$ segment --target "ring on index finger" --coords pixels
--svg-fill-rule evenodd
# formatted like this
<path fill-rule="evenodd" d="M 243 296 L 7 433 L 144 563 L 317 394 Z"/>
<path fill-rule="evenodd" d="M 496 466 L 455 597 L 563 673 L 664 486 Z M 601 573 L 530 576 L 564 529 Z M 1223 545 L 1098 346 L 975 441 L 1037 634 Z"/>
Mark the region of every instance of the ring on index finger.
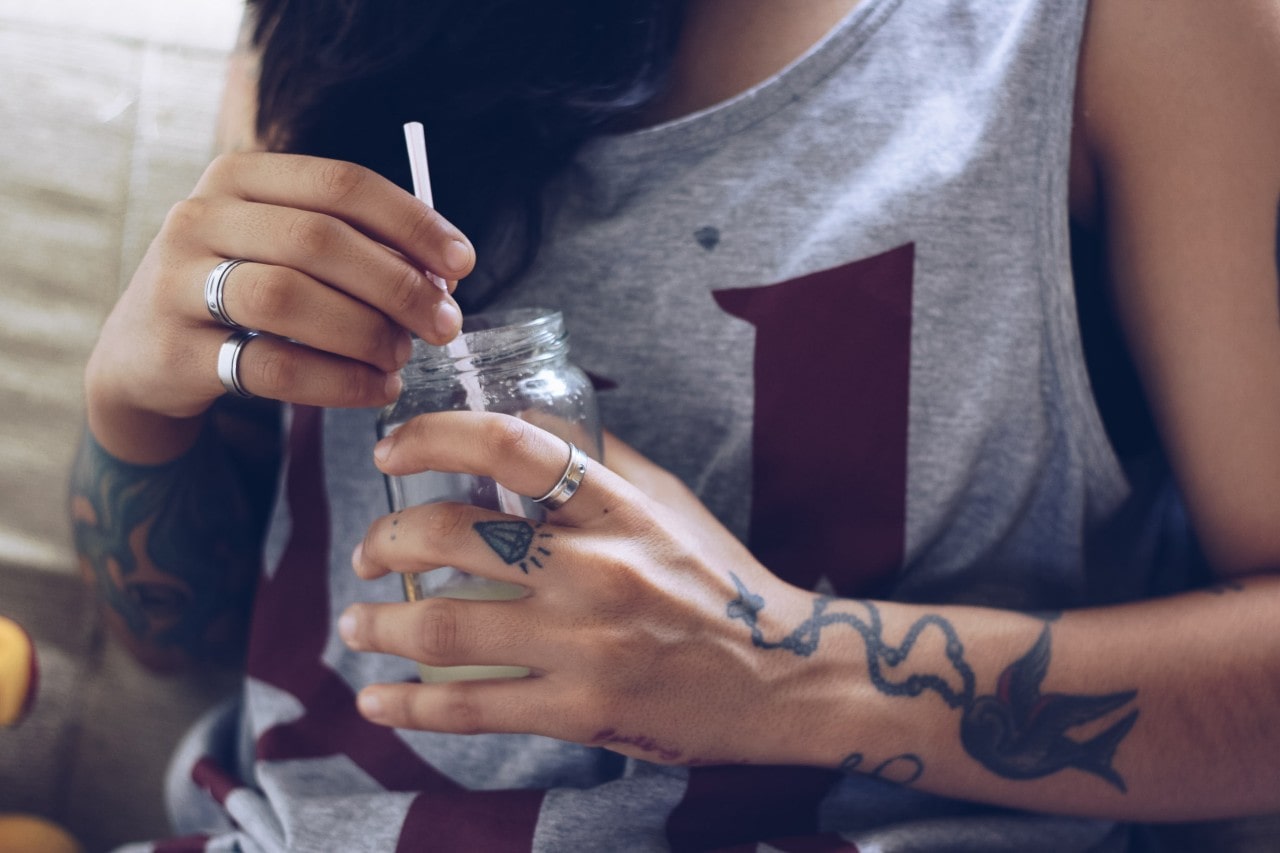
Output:
<path fill-rule="evenodd" d="M 206 278 L 204 290 L 205 302 L 210 314 L 214 320 L 229 328 L 237 329 L 244 328 L 230 318 L 226 311 L 225 298 L 225 286 L 227 278 L 232 270 L 239 265 L 247 262 L 246 259 L 229 259 L 221 262 L 213 268 Z"/>
<path fill-rule="evenodd" d="M 555 510 L 564 506 L 577 491 L 585 475 L 587 459 L 586 454 L 577 447 L 572 442 L 568 442 L 569 454 L 569 461 L 563 473 L 558 481 L 549 491 L 533 500 L 551 510 Z"/>

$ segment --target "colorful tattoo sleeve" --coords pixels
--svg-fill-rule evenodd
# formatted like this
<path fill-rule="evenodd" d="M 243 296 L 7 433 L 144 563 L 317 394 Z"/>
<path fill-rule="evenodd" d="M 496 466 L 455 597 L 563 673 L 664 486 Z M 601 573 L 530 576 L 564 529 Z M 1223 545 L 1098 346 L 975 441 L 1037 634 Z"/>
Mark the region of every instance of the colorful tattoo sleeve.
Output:
<path fill-rule="evenodd" d="M 161 667 L 202 660 L 232 662 L 241 655 L 249 607 L 260 561 L 261 546 L 273 478 L 263 467 L 264 448 L 245 456 L 224 441 L 219 429 L 210 424 L 190 451 L 172 462 L 154 466 L 129 464 L 109 455 L 87 431 L 72 471 L 71 508 L 73 535 L 84 575 L 95 586 L 111 617 L 123 627 L 127 639 L 143 658 Z"/>

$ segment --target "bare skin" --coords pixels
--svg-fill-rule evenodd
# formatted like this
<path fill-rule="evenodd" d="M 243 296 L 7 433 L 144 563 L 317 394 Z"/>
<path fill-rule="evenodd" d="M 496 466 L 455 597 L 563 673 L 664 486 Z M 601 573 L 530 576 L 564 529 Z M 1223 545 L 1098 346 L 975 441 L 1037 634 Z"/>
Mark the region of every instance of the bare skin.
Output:
<path fill-rule="evenodd" d="M 453 732 L 516 731 L 550 735 L 666 763 L 787 762 L 867 772 L 936 793 L 1028 809 L 1135 819 L 1214 818 L 1280 809 L 1280 742 L 1273 729 L 1280 698 L 1280 640 L 1273 629 L 1280 602 L 1280 311 L 1275 253 L 1280 173 L 1280 11 L 1264 0 L 1212 6 L 1193 0 L 1108 0 L 1090 13 L 1081 68 L 1072 174 L 1072 214 L 1110 246 L 1113 300 L 1199 534 L 1226 587 L 1121 607 L 1032 615 L 977 608 L 824 599 L 784 583 L 762 566 L 673 478 L 616 442 L 608 449 L 611 471 L 594 464 L 576 497 L 537 531 L 540 564 L 522 571 L 486 532 L 501 516 L 451 504 L 420 507 L 374 523 L 352 561 L 362 578 L 447 564 L 530 587 L 529 598 L 503 603 L 441 601 L 352 607 L 339 622 L 353 649 L 396 654 L 434 665 L 513 663 L 531 667 L 536 677 L 514 682 L 372 685 L 360 693 L 361 711 L 385 725 Z M 219 389 L 207 370 L 223 333 L 174 294 L 225 255 L 258 257 L 232 220 L 246 217 L 287 237 L 299 209 L 357 223 L 428 268 L 454 278 L 466 270 L 442 267 L 448 228 L 371 180 L 341 199 L 316 188 L 315 177 L 333 167 L 261 155 L 221 162 L 144 264 L 90 373 L 90 423 L 104 448 L 126 459 L 164 461 L 186 449 Z M 673 86 L 652 116 L 663 119 L 708 105 L 771 75 L 806 49 L 853 3 L 706 2 L 696 3 Z M 260 357 L 245 362 L 251 389 L 264 396 L 328 404 L 382 402 L 375 385 L 396 366 L 395 327 L 408 319 L 341 276 L 323 285 L 291 276 L 304 304 L 325 300 L 363 333 L 341 342 L 324 331 L 323 316 L 305 315 L 314 351 L 296 353 L 294 381 L 273 385 Z M 379 447 L 378 467 L 396 475 L 432 468 L 488 474 L 519 493 L 542 494 L 563 470 L 563 443 L 532 427 L 496 416 L 455 413 L 416 420 Z M 184 334 L 184 349 L 165 353 L 185 372 L 171 380 L 146 363 L 153 355 L 125 333 L 145 323 Z M 327 258 L 385 272 L 390 287 L 399 266 L 355 238 L 327 246 Z M 425 244 L 368 217 L 372 198 L 424 223 Z M 232 316 L 282 332 L 281 318 L 249 301 L 230 305 Z M 261 186 L 275 210 L 266 215 L 249 205 Z"/>

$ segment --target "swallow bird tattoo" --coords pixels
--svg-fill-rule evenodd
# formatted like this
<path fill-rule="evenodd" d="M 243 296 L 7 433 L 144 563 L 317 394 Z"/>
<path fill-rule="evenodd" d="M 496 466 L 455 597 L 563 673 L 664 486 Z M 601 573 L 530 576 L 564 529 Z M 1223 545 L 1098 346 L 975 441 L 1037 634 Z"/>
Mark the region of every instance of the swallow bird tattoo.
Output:
<path fill-rule="evenodd" d="M 998 774 L 1013 779 L 1040 778 L 1071 766 L 1098 776 L 1124 792 L 1127 786 L 1111 765 L 1115 749 L 1132 728 L 1139 714 L 1135 708 L 1095 737 L 1076 741 L 1067 734 L 1070 729 L 1099 720 L 1133 701 L 1136 690 L 1093 696 L 1076 696 L 1040 692 L 1050 659 L 1050 631 L 1046 624 L 1033 647 L 1024 656 L 1008 666 L 999 677 L 996 694 L 977 697 L 963 712 L 960 737 L 965 749 Z"/>

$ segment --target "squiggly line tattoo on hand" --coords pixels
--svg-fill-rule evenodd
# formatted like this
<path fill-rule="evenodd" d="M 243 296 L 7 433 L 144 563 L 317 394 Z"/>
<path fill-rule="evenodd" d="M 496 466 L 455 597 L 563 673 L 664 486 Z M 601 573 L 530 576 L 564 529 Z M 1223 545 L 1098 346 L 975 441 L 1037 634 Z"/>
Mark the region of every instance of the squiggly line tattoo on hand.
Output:
<path fill-rule="evenodd" d="M 1122 777 L 1111 767 L 1115 750 L 1136 722 L 1139 713 L 1135 708 L 1098 735 L 1082 742 L 1068 736 L 1068 730 L 1100 719 L 1128 705 L 1137 695 L 1133 690 L 1101 695 L 1042 694 L 1041 689 L 1051 657 L 1050 624 L 1055 617 L 1049 615 L 1034 646 L 1001 673 L 995 694 L 975 696 L 975 675 L 965 659 L 965 649 L 952 623 L 936 613 L 923 616 L 910 626 L 901 644 L 895 646 L 885 641 L 879 608 L 870 601 L 855 602 L 866 610 L 866 619 L 852 613 L 829 610 L 834 600 L 828 596 L 815 597 L 812 615 L 780 640 L 768 640 L 759 624 L 759 613 L 767 606 L 763 598 L 749 591 L 736 575 L 731 575 L 739 594 L 726 605 L 728 618 L 743 621 L 749 628 L 754 646 L 766 650 L 784 650 L 805 658 L 817 652 L 823 631 L 838 624 L 858 632 L 865 644 L 869 678 L 875 689 L 888 696 L 913 697 L 933 691 L 951 708 L 961 710 L 960 739 L 966 752 L 994 773 L 1008 779 L 1036 779 L 1073 767 L 1095 775 L 1124 792 L 1128 789 Z M 895 682 L 885 671 L 906 661 L 923 632 L 935 626 L 945 638 L 945 655 L 961 686 L 958 690 L 941 674 L 913 674 Z"/>

